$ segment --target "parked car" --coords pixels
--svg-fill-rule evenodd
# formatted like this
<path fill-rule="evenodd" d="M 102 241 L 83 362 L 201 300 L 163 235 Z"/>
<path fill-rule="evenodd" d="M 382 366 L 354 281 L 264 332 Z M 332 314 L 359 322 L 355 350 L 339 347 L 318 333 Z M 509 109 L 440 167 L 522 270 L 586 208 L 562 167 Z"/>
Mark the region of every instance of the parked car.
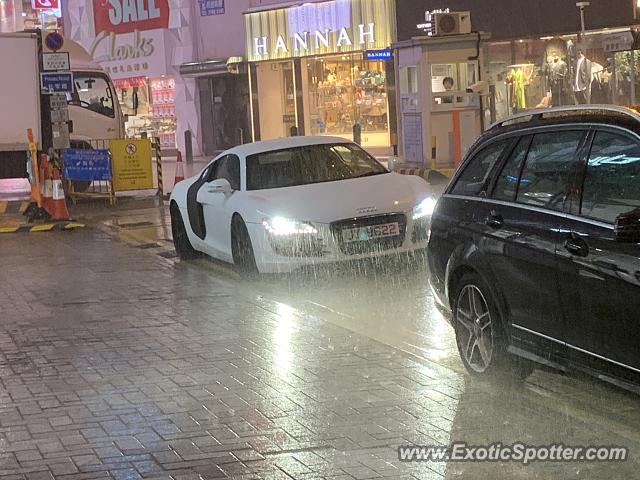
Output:
<path fill-rule="evenodd" d="M 439 201 L 432 218 L 428 251 L 431 287 L 440 306 L 451 318 L 463 364 L 471 373 L 480 374 L 495 372 L 521 357 L 560 369 L 576 368 L 629 388 L 640 381 L 640 113 L 623 107 L 587 106 L 558 108 L 519 114 L 492 127 L 477 140 Z"/>
<path fill-rule="evenodd" d="M 171 195 L 170 210 L 175 247 L 181 258 L 189 258 L 200 252 L 233 264 L 242 274 L 289 272 L 302 266 L 396 254 L 408 254 L 426 247 L 428 221 L 436 202 L 433 191 L 423 178 L 392 173 L 357 145 L 339 137 L 295 137 L 242 145 L 224 152 L 212 162 L 198 175 L 178 184 Z"/>

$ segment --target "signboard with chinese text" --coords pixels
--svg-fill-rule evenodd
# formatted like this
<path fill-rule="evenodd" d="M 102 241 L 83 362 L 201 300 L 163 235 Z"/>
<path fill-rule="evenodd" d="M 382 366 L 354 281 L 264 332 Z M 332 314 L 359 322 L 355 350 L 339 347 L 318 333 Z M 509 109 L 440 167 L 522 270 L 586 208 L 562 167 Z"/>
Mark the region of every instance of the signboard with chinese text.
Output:
<path fill-rule="evenodd" d="M 200 5 L 200 15 L 203 16 L 221 15 L 225 13 L 225 0 L 198 0 Z"/>
<path fill-rule="evenodd" d="M 154 188 L 152 165 L 152 150 L 151 141 L 147 139 L 143 140 L 137 140 L 119 139 L 110 141 L 110 150 L 112 155 L 113 169 L 113 185 L 115 191 L 126 191 L 152 189 Z"/>
<path fill-rule="evenodd" d="M 70 70 L 69 52 L 59 52 L 55 53 L 51 52 L 43 52 L 42 56 L 43 60 L 43 70 L 47 71 Z"/>
<path fill-rule="evenodd" d="M 108 149 L 65 149 L 62 154 L 63 158 L 63 162 L 64 178 L 68 180 L 83 181 L 106 181 L 111 180 L 112 176 L 111 167 L 111 157 Z"/>
<path fill-rule="evenodd" d="M 73 74 L 70 72 L 58 72 L 54 73 L 41 73 L 41 90 L 45 93 L 72 93 L 73 89 Z"/>

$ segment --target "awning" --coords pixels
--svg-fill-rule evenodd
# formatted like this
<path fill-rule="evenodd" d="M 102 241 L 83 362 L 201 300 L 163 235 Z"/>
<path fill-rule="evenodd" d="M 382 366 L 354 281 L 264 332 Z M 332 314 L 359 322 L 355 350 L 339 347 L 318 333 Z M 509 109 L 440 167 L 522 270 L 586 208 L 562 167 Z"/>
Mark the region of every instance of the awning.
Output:
<path fill-rule="evenodd" d="M 202 77 L 219 75 L 243 73 L 246 69 L 246 64 L 243 57 L 238 56 L 234 56 L 224 60 L 208 60 L 200 62 L 189 62 L 180 65 L 179 70 L 180 75 L 184 77 Z"/>

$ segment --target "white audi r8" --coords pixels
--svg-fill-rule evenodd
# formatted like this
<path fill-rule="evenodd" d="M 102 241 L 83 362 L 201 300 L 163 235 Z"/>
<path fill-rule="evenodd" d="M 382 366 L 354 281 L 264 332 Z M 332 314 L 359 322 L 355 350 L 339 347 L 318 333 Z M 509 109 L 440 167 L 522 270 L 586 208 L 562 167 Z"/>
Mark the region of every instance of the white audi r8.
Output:
<path fill-rule="evenodd" d="M 233 264 L 241 274 L 290 272 L 305 265 L 335 262 L 395 254 L 409 253 L 426 248 L 429 219 L 436 203 L 435 193 L 423 178 L 392 173 L 357 145 L 342 138 L 328 137 L 294 137 L 243 145 L 229 150 L 220 155 L 198 175 L 177 184 L 172 192 L 170 206 L 173 237 L 176 250 L 181 258 L 188 259 L 202 253 Z"/>

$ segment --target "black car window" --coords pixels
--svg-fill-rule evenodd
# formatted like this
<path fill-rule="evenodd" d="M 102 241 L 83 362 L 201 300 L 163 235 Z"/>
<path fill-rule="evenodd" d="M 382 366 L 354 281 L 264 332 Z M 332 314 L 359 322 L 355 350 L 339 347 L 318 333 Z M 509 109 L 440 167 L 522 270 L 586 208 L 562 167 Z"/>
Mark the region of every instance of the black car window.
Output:
<path fill-rule="evenodd" d="M 506 162 L 497 180 L 493 193 L 492 198 L 507 201 L 514 201 L 516 197 L 520 174 L 531 140 L 531 136 L 526 136 L 521 138 Z"/>
<path fill-rule="evenodd" d="M 506 140 L 493 143 L 484 148 L 470 160 L 452 188 L 451 193 L 456 195 L 477 196 L 485 189 L 490 172 L 511 140 Z"/>
<path fill-rule="evenodd" d="M 527 157 L 518 186 L 517 197 L 518 202 L 561 211 L 569 188 L 570 173 L 575 172 L 576 162 L 576 152 L 584 135 L 583 131 L 559 131 L 551 133 L 544 133 L 535 135 L 528 153 Z"/>
<path fill-rule="evenodd" d="M 582 216 L 613 223 L 618 215 L 640 207 L 640 145 L 637 140 L 618 134 L 606 132 L 598 132 L 594 139 L 588 161 L 584 183 L 581 210 Z"/>
<path fill-rule="evenodd" d="M 217 179 L 223 178 L 228 180 L 233 190 L 240 190 L 240 162 L 238 157 L 234 155 L 228 155 L 217 160 L 212 166 L 207 179 L 207 183 Z"/>

